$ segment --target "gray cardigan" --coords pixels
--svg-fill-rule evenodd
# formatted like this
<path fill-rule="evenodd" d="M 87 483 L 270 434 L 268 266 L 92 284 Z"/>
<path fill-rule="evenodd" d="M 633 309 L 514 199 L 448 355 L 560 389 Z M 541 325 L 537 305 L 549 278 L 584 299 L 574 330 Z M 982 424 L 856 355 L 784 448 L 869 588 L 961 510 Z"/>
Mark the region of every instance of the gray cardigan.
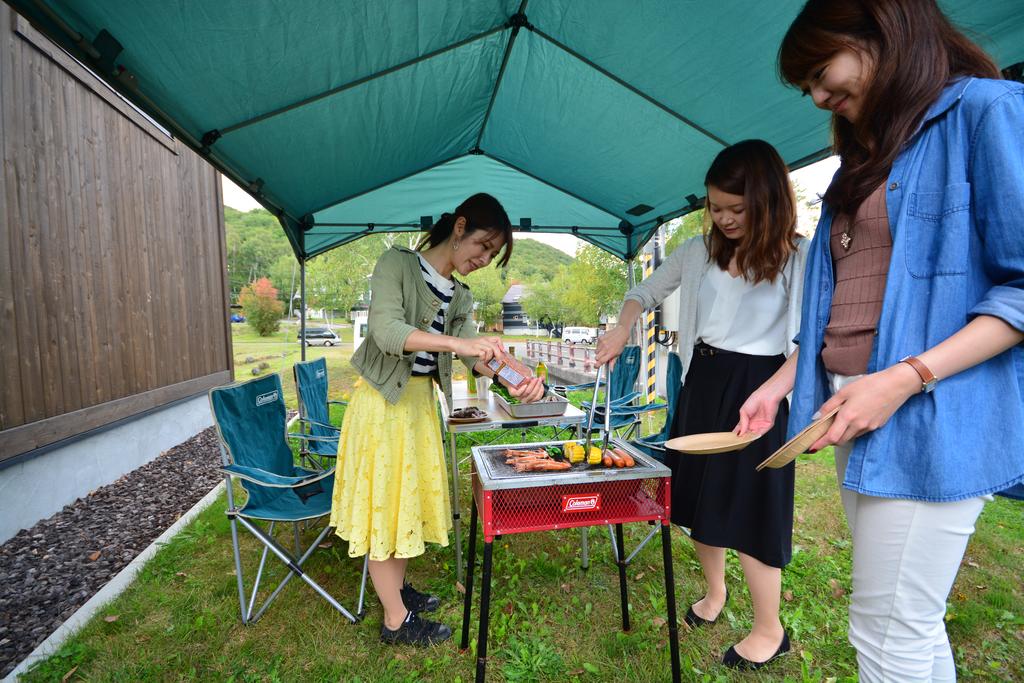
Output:
<path fill-rule="evenodd" d="M 684 383 L 690 363 L 696 338 L 697 316 L 697 293 L 702 280 L 712 267 L 717 267 L 709 261 L 707 250 L 702 237 L 698 236 L 687 240 L 673 251 L 651 276 L 626 293 L 625 300 L 636 300 L 645 310 L 655 307 L 667 298 L 676 288 L 680 288 L 679 307 L 679 330 L 677 334 L 679 354 L 682 364 L 682 379 Z M 797 246 L 797 251 L 790 257 L 781 274 L 788 299 L 786 327 L 787 341 L 786 356 L 790 355 L 796 348 L 794 340 L 799 331 L 804 268 L 810 241 L 800 237 Z"/>

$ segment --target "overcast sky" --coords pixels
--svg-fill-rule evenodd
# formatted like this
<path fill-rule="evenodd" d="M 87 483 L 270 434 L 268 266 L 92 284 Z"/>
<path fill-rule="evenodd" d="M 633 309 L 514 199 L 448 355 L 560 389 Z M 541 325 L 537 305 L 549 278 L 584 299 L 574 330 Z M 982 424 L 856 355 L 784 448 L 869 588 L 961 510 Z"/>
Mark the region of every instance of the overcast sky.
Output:
<path fill-rule="evenodd" d="M 839 163 L 838 157 L 831 157 L 799 170 L 791 174 L 794 181 L 806 191 L 808 200 L 818 194 L 824 193 Z M 244 191 L 224 176 L 223 185 L 224 204 L 241 211 L 248 211 L 260 205 Z M 575 255 L 576 249 L 581 241 L 570 235 L 562 235 L 533 233 L 529 235 L 518 234 L 516 239 L 535 239 L 559 249 L 570 255 Z"/>

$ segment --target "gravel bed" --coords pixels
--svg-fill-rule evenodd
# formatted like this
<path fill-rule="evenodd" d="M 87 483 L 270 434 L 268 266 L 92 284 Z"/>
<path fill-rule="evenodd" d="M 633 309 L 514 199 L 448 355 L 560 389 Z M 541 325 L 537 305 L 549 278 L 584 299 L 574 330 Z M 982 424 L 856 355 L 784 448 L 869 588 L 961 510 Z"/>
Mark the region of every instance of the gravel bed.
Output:
<path fill-rule="evenodd" d="M 23 530 L 0 547 L 0 677 L 5 676 L 105 584 L 223 479 L 215 468 L 221 463 L 215 429 L 211 427 L 112 483 L 94 491 L 27 530 Z"/>

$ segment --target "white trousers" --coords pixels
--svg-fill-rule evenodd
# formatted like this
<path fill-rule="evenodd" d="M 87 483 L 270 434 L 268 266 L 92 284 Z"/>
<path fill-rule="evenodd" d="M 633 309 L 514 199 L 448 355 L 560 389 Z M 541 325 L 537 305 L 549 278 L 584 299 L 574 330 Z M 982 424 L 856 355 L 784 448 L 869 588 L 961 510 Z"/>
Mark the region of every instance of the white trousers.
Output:
<path fill-rule="evenodd" d="M 852 591 L 849 612 L 849 642 L 856 649 L 860 683 L 892 682 L 899 683 L 956 681 L 956 674 L 953 656 L 945 628 L 946 603 L 976 521 L 990 495 L 949 503 L 938 503 L 867 496 L 841 487 L 852 446 L 852 442 L 835 448 L 835 460 L 842 502 L 853 539 Z M 857 377 L 831 377 L 833 392 Z"/>

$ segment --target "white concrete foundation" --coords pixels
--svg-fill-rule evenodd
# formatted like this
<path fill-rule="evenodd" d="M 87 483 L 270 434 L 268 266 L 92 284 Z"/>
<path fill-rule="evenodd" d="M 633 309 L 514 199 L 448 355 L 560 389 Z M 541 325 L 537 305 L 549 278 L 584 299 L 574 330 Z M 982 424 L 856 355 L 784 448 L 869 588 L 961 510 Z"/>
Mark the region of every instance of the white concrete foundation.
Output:
<path fill-rule="evenodd" d="M 107 485 L 213 424 L 207 396 L 202 395 L 133 420 L 0 470 L 0 543 L 7 541 L 22 529 L 29 527 L 61 510 L 64 506 L 102 486 Z"/>

